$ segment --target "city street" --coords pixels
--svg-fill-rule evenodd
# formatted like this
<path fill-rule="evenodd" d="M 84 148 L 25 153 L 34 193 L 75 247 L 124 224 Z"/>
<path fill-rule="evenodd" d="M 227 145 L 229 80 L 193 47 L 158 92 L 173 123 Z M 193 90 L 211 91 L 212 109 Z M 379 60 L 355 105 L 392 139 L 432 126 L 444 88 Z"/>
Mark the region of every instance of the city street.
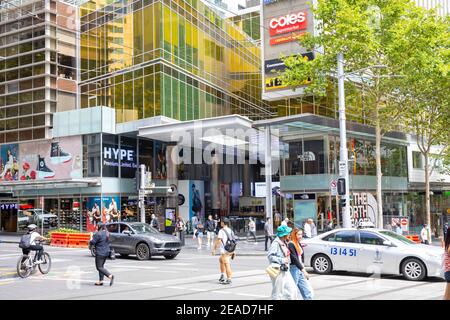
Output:
<path fill-rule="evenodd" d="M 190 242 L 175 260 L 167 260 L 162 257 L 155 257 L 148 261 L 138 261 L 135 257 L 122 258 L 118 256 L 114 261 L 108 260 L 105 267 L 115 275 L 114 285 L 110 288 L 109 280 L 105 280 L 105 285 L 101 287 L 93 286 L 99 274 L 95 270 L 94 259 L 87 249 L 62 248 L 45 246 L 46 251 L 50 253 L 53 264 L 49 275 L 43 275 L 38 271 L 26 279 L 17 278 L 15 269 L 17 260 L 21 253 L 16 243 L 0 243 L 0 299 L 102 299 L 106 300 L 125 299 L 158 299 L 171 300 L 182 299 L 205 300 L 270 300 L 271 284 L 264 270 L 267 265 L 262 243 L 255 244 L 241 242 L 238 256 L 232 262 L 234 273 L 232 285 L 222 285 L 217 282 L 219 276 L 218 263 L 218 256 L 212 256 L 207 249 L 197 250 Z M 401 277 L 385 276 L 381 277 L 340 272 L 324 276 L 311 273 L 311 279 L 315 292 L 315 299 L 322 300 L 386 299 L 401 300 L 441 300 L 445 284 L 442 280 L 434 278 L 419 282 L 404 281 Z"/>

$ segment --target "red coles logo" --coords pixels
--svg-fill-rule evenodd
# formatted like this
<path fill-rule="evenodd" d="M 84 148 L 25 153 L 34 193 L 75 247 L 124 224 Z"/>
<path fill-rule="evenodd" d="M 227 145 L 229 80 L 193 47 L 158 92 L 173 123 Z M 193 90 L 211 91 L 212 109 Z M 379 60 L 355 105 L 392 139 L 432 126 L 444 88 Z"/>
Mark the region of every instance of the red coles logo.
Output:
<path fill-rule="evenodd" d="M 269 23 L 269 32 L 270 36 L 274 36 L 295 31 L 301 30 L 307 28 L 307 18 L 306 20 L 307 13 L 306 11 L 302 11 L 294 14 L 290 14 L 280 17 L 271 19 Z"/>

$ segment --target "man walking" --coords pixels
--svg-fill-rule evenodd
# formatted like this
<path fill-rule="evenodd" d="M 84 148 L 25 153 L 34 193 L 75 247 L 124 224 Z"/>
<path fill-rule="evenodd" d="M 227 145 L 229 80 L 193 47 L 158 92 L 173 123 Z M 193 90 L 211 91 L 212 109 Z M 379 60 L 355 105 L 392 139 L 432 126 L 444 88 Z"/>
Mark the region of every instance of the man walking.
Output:
<path fill-rule="evenodd" d="M 270 240 L 270 244 L 272 243 L 273 239 L 272 225 L 270 219 L 270 217 L 267 217 L 266 220 L 264 227 L 265 241 L 265 251 L 269 250 L 268 249 L 267 245 L 269 238 Z"/>
<path fill-rule="evenodd" d="M 221 228 L 219 232 L 212 251 L 212 255 L 215 255 L 216 248 L 220 247 L 220 256 L 219 260 L 220 266 L 220 270 L 221 274 L 219 279 L 219 283 L 226 285 L 231 283 L 232 276 L 232 272 L 230 263 L 230 259 L 234 259 L 235 254 L 234 252 L 234 248 L 227 250 L 226 247 L 229 249 L 227 245 L 227 240 L 235 240 L 234 232 L 229 228 L 230 222 L 228 218 L 224 218 L 221 222 Z M 226 279 L 224 278 L 226 273 Z"/>
<path fill-rule="evenodd" d="M 205 224 L 205 227 L 207 235 L 207 248 L 209 248 L 214 244 L 215 230 L 216 227 L 215 222 L 212 217 L 212 215 L 210 215 L 209 214 L 208 219 Z"/>
<path fill-rule="evenodd" d="M 248 229 L 247 240 L 248 242 L 249 235 L 252 235 L 254 239 L 255 243 L 255 245 L 257 244 L 256 231 L 256 225 L 252 217 L 250 217 L 249 220 Z"/>
<path fill-rule="evenodd" d="M 431 243 L 431 233 L 429 228 L 427 224 L 425 223 L 420 233 L 421 241 L 423 244 L 427 244 L 427 245 Z"/>

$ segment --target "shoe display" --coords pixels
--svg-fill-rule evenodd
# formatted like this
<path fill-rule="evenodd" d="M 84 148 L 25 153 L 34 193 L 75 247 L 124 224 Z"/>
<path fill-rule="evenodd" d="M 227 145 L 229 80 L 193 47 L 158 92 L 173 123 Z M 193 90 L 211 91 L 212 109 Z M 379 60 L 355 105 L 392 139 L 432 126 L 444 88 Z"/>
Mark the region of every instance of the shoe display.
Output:
<path fill-rule="evenodd" d="M 53 178 L 55 175 L 55 173 L 50 169 L 46 166 L 44 157 L 40 157 L 40 155 L 38 155 L 38 163 L 36 171 L 37 173 L 37 177 L 38 179 Z"/>
<path fill-rule="evenodd" d="M 52 165 L 53 164 L 57 164 L 64 163 L 70 161 L 72 157 L 71 154 L 62 150 L 59 145 L 59 142 L 53 142 L 51 145 L 50 157 Z"/>

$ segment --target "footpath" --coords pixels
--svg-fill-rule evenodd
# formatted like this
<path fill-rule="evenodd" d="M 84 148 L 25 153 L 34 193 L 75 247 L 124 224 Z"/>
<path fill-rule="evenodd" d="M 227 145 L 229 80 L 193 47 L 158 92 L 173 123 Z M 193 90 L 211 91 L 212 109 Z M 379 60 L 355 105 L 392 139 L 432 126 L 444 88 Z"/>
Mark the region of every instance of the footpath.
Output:
<path fill-rule="evenodd" d="M 264 236 L 257 236 L 257 241 L 256 245 L 252 237 L 248 243 L 245 237 L 239 237 L 236 249 L 236 254 L 242 256 L 265 256 L 266 252 L 264 249 Z M 202 253 L 208 252 L 212 249 L 207 247 L 207 240 L 206 235 L 203 237 L 201 249 L 197 249 L 198 245 L 197 239 L 193 239 L 191 235 L 185 235 L 185 244 L 183 247 L 183 249 L 191 251 L 198 251 Z M 20 234 L 12 233 L 0 233 L 0 252 L 1 250 L 1 243 L 19 243 L 21 236 Z M 270 245 L 268 242 L 268 246 Z"/>

